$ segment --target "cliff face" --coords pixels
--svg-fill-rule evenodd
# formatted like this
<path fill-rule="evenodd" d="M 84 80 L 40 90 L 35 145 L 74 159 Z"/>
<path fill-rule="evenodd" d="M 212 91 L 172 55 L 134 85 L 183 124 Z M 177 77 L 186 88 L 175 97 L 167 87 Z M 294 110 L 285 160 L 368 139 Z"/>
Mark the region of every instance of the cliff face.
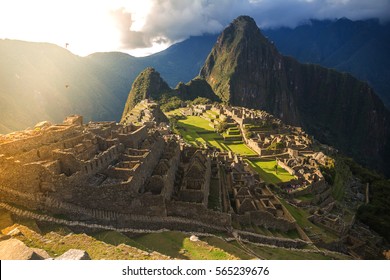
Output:
<path fill-rule="evenodd" d="M 153 99 L 158 99 L 163 93 L 172 91 L 171 89 L 165 81 L 161 78 L 159 73 L 154 69 L 149 67 L 142 71 L 138 76 L 133 83 L 131 90 L 129 93 L 128 98 L 126 102 L 122 117 L 122 120 L 127 113 L 131 111 L 137 103 L 144 99 L 152 98 Z"/>
<path fill-rule="evenodd" d="M 289 57 L 282 56 L 276 49 L 261 33 L 253 19 L 243 16 L 233 21 L 221 34 L 206 61 L 200 73 L 208 82 L 216 94 L 223 100 L 235 105 L 265 110 L 280 118 L 288 124 L 299 125 L 322 142 L 332 145 L 361 162 L 390 173 L 390 162 L 388 157 L 390 145 L 389 136 L 389 125 L 390 115 L 378 97 L 367 84 L 359 81 L 350 75 L 341 73 L 315 65 L 301 64 Z"/>

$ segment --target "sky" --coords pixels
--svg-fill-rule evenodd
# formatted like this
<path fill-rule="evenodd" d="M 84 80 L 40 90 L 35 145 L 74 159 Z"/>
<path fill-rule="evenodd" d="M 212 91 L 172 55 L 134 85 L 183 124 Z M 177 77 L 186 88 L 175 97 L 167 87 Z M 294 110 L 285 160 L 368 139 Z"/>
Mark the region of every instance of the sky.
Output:
<path fill-rule="evenodd" d="M 355 20 L 371 18 L 378 18 L 383 22 L 390 21 L 390 0 L 141 0 L 10 0 L 0 0 L 0 38 L 53 43 L 65 48 L 76 54 L 83 56 L 96 52 L 117 51 L 125 52 L 135 56 L 143 56 L 163 50 L 172 44 L 183 40 L 191 36 L 219 33 L 235 18 L 241 15 L 248 15 L 254 18 L 260 28 L 269 28 L 283 26 L 294 27 L 310 19 L 333 19 L 345 17 Z"/>

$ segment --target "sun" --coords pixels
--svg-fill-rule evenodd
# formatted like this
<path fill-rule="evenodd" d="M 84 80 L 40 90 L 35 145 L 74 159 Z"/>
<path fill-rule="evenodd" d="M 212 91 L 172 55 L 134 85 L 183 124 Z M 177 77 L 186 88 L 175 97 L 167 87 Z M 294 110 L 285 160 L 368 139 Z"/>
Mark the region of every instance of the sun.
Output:
<path fill-rule="evenodd" d="M 94 52 L 111 51 L 117 51 L 120 47 L 120 35 L 110 12 L 115 9 L 127 5 L 126 9 L 132 9 L 139 19 L 142 19 L 142 15 L 146 13 L 150 2 L 146 0 L 143 5 L 139 3 L 145 1 L 131 1 L 85 0 L 81 1 L 77 0 L 58 1 L 46 0 L 2 0 L 0 3 L 0 38 L 15 39 L 38 42 L 48 42 L 53 43 L 65 48 L 78 55 L 84 56 Z M 126 2 L 133 2 L 133 5 L 126 4 Z"/>

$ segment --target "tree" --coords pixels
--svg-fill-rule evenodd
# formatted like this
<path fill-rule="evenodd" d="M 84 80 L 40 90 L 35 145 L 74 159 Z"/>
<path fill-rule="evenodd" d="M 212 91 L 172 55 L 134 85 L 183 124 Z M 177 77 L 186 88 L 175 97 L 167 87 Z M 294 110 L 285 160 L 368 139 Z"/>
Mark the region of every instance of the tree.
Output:
<path fill-rule="evenodd" d="M 228 127 L 228 125 L 226 121 L 222 121 L 221 123 L 220 121 L 216 127 L 218 133 L 222 133 L 226 131 Z"/>
<path fill-rule="evenodd" d="M 194 105 L 203 104 L 211 104 L 211 100 L 207 98 L 203 97 L 198 97 L 192 101 L 193 106 Z"/>

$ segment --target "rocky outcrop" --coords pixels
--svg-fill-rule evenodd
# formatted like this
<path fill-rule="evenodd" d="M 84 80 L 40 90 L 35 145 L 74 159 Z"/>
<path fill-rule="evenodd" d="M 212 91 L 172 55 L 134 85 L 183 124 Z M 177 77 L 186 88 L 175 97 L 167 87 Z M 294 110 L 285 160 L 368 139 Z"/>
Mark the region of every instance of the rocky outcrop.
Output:
<path fill-rule="evenodd" d="M 60 256 L 55 259 L 58 260 L 91 260 L 90 256 L 89 255 L 86 251 L 82 250 L 75 249 L 71 249 L 69 250 Z"/>
<path fill-rule="evenodd" d="M 389 125 L 390 115 L 379 98 L 367 84 L 359 81 L 350 75 L 321 67 L 317 65 L 302 64 L 291 58 L 282 56 L 271 42 L 262 35 L 254 20 L 246 16 L 240 16 L 222 32 L 201 71 L 200 75 L 207 80 L 216 94 L 224 101 L 235 105 L 264 110 L 278 117 L 288 124 L 301 126 L 308 132 L 324 143 L 334 146 L 362 163 L 390 174 L 390 148 Z"/>
<path fill-rule="evenodd" d="M 0 242 L 0 259 L 3 260 L 41 260 L 45 259 L 50 258 L 46 251 L 42 250 L 43 249 L 30 248 L 21 241 L 17 239 L 11 238 L 12 239 L 5 240 Z"/>

